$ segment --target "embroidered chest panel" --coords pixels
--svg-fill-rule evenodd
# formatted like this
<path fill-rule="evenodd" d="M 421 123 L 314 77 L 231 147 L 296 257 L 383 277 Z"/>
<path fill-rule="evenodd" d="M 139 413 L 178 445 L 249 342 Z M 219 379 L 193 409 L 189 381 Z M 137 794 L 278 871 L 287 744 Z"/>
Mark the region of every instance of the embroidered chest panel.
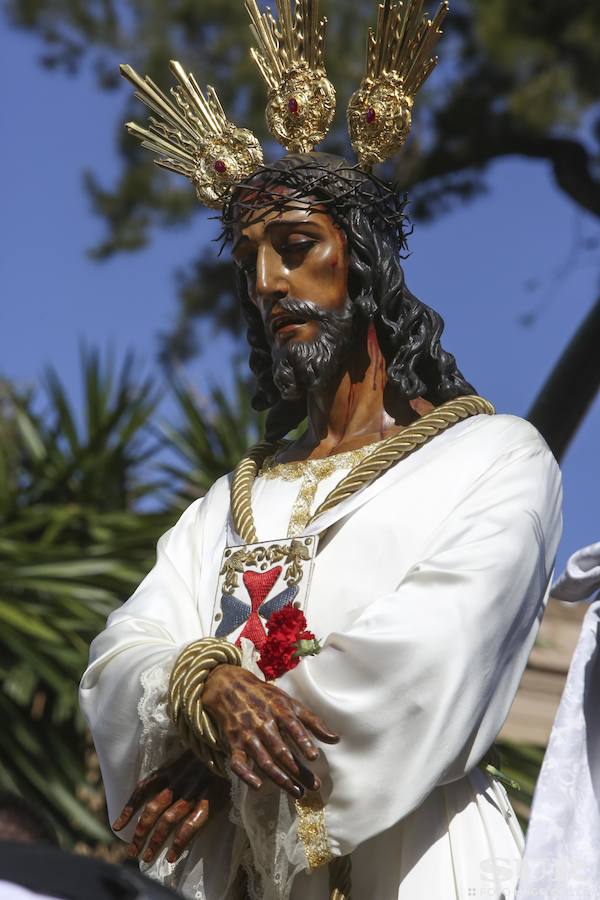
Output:
<path fill-rule="evenodd" d="M 318 535 L 299 538 L 287 538 L 274 541 L 226 548 L 222 557 L 211 623 L 211 636 L 237 643 L 243 638 L 250 639 L 260 653 L 266 639 L 265 624 L 272 614 L 291 604 L 307 613 L 309 589 L 318 545 Z"/>

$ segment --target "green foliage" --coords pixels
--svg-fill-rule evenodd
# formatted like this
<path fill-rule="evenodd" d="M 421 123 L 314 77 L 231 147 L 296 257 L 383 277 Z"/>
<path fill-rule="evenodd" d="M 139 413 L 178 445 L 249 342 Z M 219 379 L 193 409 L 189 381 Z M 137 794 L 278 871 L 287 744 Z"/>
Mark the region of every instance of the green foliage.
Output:
<path fill-rule="evenodd" d="M 36 396 L 18 394 L 5 384 L 0 392 L 0 627 L 0 711 L 7 726 L 0 735 L 0 786 L 17 790 L 51 812 L 56 826 L 65 841 L 110 841 L 95 795 L 94 775 L 77 700 L 77 686 L 86 664 L 90 641 L 103 628 L 107 615 L 130 595 L 152 565 L 155 541 L 174 521 L 185 496 L 187 503 L 206 490 L 211 482 L 236 464 L 247 445 L 258 433 L 240 383 L 234 406 L 217 390 L 211 403 L 198 408 L 191 393 L 181 385 L 174 386 L 180 412 L 180 427 L 166 425 L 159 441 L 149 425 L 159 397 L 149 380 L 135 381 L 133 357 L 127 359 L 115 376 L 112 361 L 102 365 L 96 354 L 83 354 L 83 415 L 77 418 L 63 385 L 51 370 L 46 375 L 42 412 L 37 409 Z M 171 456 L 185 460 L 185 470 L 158 460 L 167 438 L 173 449 Z M 162 509 L 150 512 L 139 503 L 163 495 Z M 172 490 L 165 496 L 167 479 Z"/>
<path fill-rule="evenodd" d="M 248 447 L 260 440 L 262 433 L 263 416 L 258 416 L 251 408 L 248 384 L 238 375 L 236 379 L 233 398 L 229 399 L 220 388 L 212 389 L 209 403 L 195 398 L 194 391 L 175 378 L 172 383 L 172 391 L 180 411 L 180 423 L 177 427 L 165 422 L 161 429 L 176 461 L 162 464 L 162 471 L 169 476 L 171 483 L 178 486 L 176 503 L 184 508 L 195 498 L 204 494 L 221 475 L 233 469 Z"/>
<path fill-rule="evenodd" d="M 44 413 L 36 411 L 33 397 L 5 389 L 2 429 L 11 437 L 0 446 L 1 487 L 0 500 L 0 678 L 3 688 L 0 701 L 4 721 L 11 724 L 0 733 L 0 782 L 50 806 L 58 829 L 65 838 L 107 839 L 108 833 L 77 795 L 84 776 L 85 733 L 78 709 L 76 687 L 85 666 L 90 638 L 102 628 L 108 613 L 130 594 L 151 562 L 152 544 L 166 525 L 166 516 L 138 514 L 131 507 L 153 487 L 139 480 L 139 470 L 152 448 L 141 435 L 157 401 L 148 382 L 135 385 L 131 379 L 132 359 L 127 360 L 115 378 L 93 353 L 83 358 L 84 388 L 83 423 L 78 423 L 65 389 L 51 370 L 46 375 Z"/>
<path fill-rule="evenodd" d="M 535 4 L 511 0 L 456 0 L 444 27 L 447 33 L 440 46 L 441 64 L 415 104 L 413 136 L 388 173 L 394 174 L 401 188 L 410 188 L 412 218 L 432 218 L 485 190 L 485 169 L 495 159 L 515 155 L 548 161 L 558 186 L 587 211 L 600 216 L 600 182 L 593 164 L 600 152 L 599 135 L 600 6 L 592 0 L 543 0 Z M 166 88 L 171 82 L 167 61 L 175 57 L 195 72 L 201 84 L 215 83 L 229 115 L 267 139 L 264 119 L 265 89 L 248 55 L 250 39 L 243 0 L 143 2 L 132 0 L 95 3 L 90 0 L 9 0 L 6 7 L 11 22 L 36 34 L 44 48 L 42 60 L 47 67 L 75 73 L 84 65 L 92 64 L 100 88 L 114 90 L 119 83 L 117 64 L 126 60 Z M 98 258 L 144 246 L 154 229 L 180 224 L 200 211 L 192 189 L 179 178 L 158 170 L 147 153 L 125 134 L 122 123 L 131 118 L 143 120 L 146 114 L 123 84 L 124 109 L 115 100 L 115 117 L 122 168 L 115 184 L 106 187 L 96 175 L 87 174 L 87 185 L 96 211 L 107 224 L 106 237 L 94 251 Z M 333 151 L 348 151 L 344 114 L 345 103 L 363 75 L 365 27 L 376 18 L 376 0 L 322 0 L 330 22 L 327 49 L 328 69 L 338 91 L 338 111 L 334 127 L 324 146 Z M 240 324 L 224 264 L 203 253 L 183 269 L 179 277 L 180 312 L 165 354 L 184 359 L 196 351 L 189 324 L 194 317 L 212 317 L 223 327 L 239 334 Z M 266 155 L 279 152 L 271 143 Z"/>
<path fill-rule="evenodd" d="M 545 748 L 533 745 L 515 744 L 503 741 L 496 744 L 496 748 L 500 755 L 500 762 L 502 774 L 519 784 L 519 790 L 509 788 L 508 792 L 522 827 L 526 828 L 528 822 L 530 809 L 534 791 L 543 759 Z"/>
<path fill-rule="evenodd" d="M 597 75 L 600 58 L 597 41 L 600 18 L 596 4 L 580 2 L 566 4 L 558 0 L 552 0 L 540 5 L 525 4 L 516 0 L 498 0 L 491 4 L 482 0 L 474 0 L 473 6 L 476 17 L 476 31 L 484 51 L 492 64 L 496 65 L 509 74 L 514 73 L 513 105 L 527 122 L 532 114 L 541 113 L 545 120 L 537 126 L 542 131 L 556 124 L 566 124 L 574 128 L 582 109 L 598 100 L 598 84 Z M 519 102 L 519 97 L 527 94 L 539 97 L 542 101 L 540 109 L 532 110 Z M 553 90 L 539 89 L 539 85 L 553 85 Z"/>

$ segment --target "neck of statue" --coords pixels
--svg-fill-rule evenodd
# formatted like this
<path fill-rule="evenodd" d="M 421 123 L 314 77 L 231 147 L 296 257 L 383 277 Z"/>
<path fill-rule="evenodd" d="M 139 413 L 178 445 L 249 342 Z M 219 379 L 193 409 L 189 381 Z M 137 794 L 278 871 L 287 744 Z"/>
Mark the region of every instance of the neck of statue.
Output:
<path fill-rule="evenodd" d="M 321 458 L 355 449 L 385 438 L 407 426 L 434 407 L 420 398 L 410 401 L 396 396 L 389 386 L 385 360 L 378 341 L 374 325 L 370 323 L 360 351 L 354 353 L 338 379 L 323 390 L 311 392 L 308 399 L 308 427 L 306 433 L 283 456 L 288 459 Z"/>

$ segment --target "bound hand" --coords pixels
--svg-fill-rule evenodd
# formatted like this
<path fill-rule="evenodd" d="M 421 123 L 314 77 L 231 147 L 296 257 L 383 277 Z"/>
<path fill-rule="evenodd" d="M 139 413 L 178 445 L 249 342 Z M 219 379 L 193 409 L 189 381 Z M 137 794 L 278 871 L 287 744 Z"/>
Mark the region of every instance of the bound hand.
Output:
<path fill-rule="evenodd" d="M 172 834 L 173 841 L 166 858 L 169 863 L 174 863 L 206 823 L 212 811 L 222 808 L 228 797 L 228 785 L 226 781 L 212 775 L 189 750 L 173 763 L 158 769 L 138 784 L 113 826 L 114 831 L 121 831 L 131 820 L 137 811 L 142 809 L 128 852 L 129 857 L 138 857 L 148 841 L 142 860 L 150 864 Z"/>
<path fill-rule="evenodd" d="M 326 743 L 335 743 L 340 739 L 313 712 L 274 685 L 265 683 L 246 670 L 236 666 L 221 665 L 213 669 L 206 682 L 202 697 L 203 705 L 218 725 L 221 735 L 229 749 L 231 769 L 250 787 L 257 789 L 262 786 L 262 779 L 252 768 L 253 762 L 267 778 L 296 798 L 303 797 L 305 789 L 316 790 L 320 787 L 319 780 L 303 764 L 298 756 L 298 749 L 307 761 L 315 761 L 320 753 L 309 733 Z"/>

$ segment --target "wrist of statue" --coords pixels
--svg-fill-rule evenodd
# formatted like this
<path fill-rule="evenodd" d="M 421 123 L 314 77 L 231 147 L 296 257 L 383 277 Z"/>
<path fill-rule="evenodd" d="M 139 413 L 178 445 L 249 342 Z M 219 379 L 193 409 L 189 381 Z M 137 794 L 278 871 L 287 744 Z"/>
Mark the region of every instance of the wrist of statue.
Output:
<path fill-rule="evenodd" d="M 213 638 L 203 638 L 185 647 L 178 657 L 172 670 L 169 687 L 168 711 L 183 744 L 191 749 L 211 771 L 226 778 L 226 767 L 225 748 L 220 738 L 219 731 L 202 701 L 209 677 L 218 668 L 241 666 L 241 652 L 235 645 Z"/>
<path fill-rule="evenodd" d="M 202 694 L 202 702 L 204 707 L 209 711 L 214 704 L 218 701 L 218 697 L 221 693 L 233 679 L 235 673 L 239 671 L 240 666 L 227 663 L 223 663 L 213 668 L 209 673 L 206 680 Z"/>

